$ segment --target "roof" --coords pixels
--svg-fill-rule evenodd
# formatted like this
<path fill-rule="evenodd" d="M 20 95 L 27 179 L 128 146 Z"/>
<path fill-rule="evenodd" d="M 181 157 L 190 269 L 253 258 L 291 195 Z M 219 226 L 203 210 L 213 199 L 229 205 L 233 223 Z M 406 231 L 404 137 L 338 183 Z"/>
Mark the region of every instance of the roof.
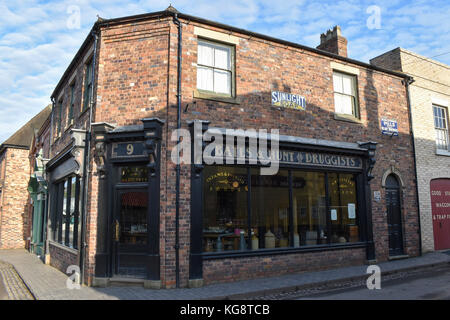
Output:
<path fill-rule="evenodd" d="M 278 43 L 292 47 L 299 48 L 306 51 L 312 52 L 349 63 L 361 66 L 369 69 L 378 71 L 407 79 L 411 78 L 410 76 L 403 73 L 394 71 L 345 57 L 326 51 L 283 40 L 243 29 L 216 22 L 193 16 L 178 12 L 174 7 L 169 6 L 166 10 L 162 11 L 130 16 L 108 19 L 99 18 L 94 24 L 91 30 L 55 88 L 51 96 L 55 97 L 59 89 L 62 85 L 72 69 L 86 48 L 93 41 L 93 34 L 95 34 L 100 27 L 106 27 L 113 25 L 124 23 L 131 23 L 139 21 L 159 18 L 173 16 L 177 15 L 178 18 L 196 22 L 224 29 L 229 31 L 243 34 Z"/>
<path fill-rule="evenodd" d="M 12 147 L 24 149 L 29 149 L 34 135 L 36 131 L 40 130 L 42 126 L 48 118 L 52 110 L 52 106 L 48 105 L 11 136 L 0 145 L 0 152 L 9 147 Z"/>

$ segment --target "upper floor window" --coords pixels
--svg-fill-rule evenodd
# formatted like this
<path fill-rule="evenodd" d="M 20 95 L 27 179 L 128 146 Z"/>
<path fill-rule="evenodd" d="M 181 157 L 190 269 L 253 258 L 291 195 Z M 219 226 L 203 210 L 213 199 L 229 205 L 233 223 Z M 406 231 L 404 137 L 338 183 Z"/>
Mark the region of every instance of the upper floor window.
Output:
<path fill-rule="evenodd" d="M 75 83 L 72 83 L 70 86 L 70 101 L 68 115 L 68 126 L 70 126 L 73 122 L 74 103 L 75 93 Z"/>
<path fill-rule="evenodd" d="M 209 91 L 214 93 L 232 96 L 233 63 L 232 62 L 232 47 L 225 45 L 202 40 L 198 40 L 197 81 L 197 88 L 201 90 Z"/>
<path fill-rule="evenodd" d="M 334 72 L 333 75 L 334 97 L 335 103 L 335 111 L 336 113 L 354 116 L 355 118 L 359 118 L 357 98 L 356 80 L 356 76 L 349 75 L 344 73 Z"/>
<path fill-rule="evenodd" d="M 438 149 L 449 151 L 449 142 L 448 119 L 448 112 L 446 108 L 438 106 L 433 106 L 434 121 L 436 133 L 436 145 Z"/>
<path fill-rule="evenodd" d="M 92 89 L 92 85 L 93 81 L 92 77 L 93 73 L 93 66 L 92 59 L 86 64 L 85 75 L 84 94 L 83 111 L 89 108 L 92 96 L 91 97 Z"/>
<path fill-rule="evenodd" d="M 57 104 L 57 134 L 58 136 L 61 132 L 62 128 L 62 117 L 63 101 L 61 100 L 59 100 Z"/>

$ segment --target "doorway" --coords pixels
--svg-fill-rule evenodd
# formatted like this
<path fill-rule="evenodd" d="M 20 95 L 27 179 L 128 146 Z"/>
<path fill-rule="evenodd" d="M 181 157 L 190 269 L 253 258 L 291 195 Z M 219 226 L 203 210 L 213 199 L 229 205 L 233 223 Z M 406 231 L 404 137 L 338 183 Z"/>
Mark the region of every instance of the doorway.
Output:
<path fill-rule="evenodd" d="M 402 220 L 400 198 L 400 184 L 395 176 L 391 174 L 386 179 L 386 195 L 387 217 L 388 226 L 389 244 L 389 256 L 398 256 L 404 254 L 403 236 L 402 227 Z"/>
<path fill-rule="evenodd" d="M 430 185 L 431 199 L 432 210 L 433 228 L 435 250 L 439 250 L 450 249 L 450 179 L 437 179 L 431 181 Z"/>
<path fill-rule="evenodd" d="M 114 253 L 113 258 L 113 274 L 117 277 L 136 278 L 145 279 L 148 277 L 149 265 L 148 254 L 150 250 L 150 241 L 149 232 L 150 228 L 149 209 L 149 193 L 147 169 L 145 166 L 134 166 L 122 166 L 118 168 L 119 174 L 119 179 L 114 189 L 114 208 L 112 228 L 113 246 Z"/>

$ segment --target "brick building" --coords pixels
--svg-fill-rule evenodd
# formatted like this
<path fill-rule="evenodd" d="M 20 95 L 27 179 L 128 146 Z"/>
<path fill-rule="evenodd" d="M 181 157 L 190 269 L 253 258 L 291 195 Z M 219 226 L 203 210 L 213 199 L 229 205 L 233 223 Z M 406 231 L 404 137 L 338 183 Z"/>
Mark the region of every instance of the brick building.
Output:
<path fill-rule="evenodd" d="M 450 248 L 450 151 L 449 134 L 450 76 L 450 67 L 444 64 L 401 48 L 397 48 L 371 60 L 371 64 L 402 72 L 414 77 L 414 81 L 409 87 L 417 169 L 417 180 L 420 211 L 422 247 L 424 252 Z"/>
<path fill-rule="evenodd" d="M 337 27 L 321 36 L 320 50 L 183 14 L 170 7 L 164 11 L 129 17 L 97 21 L 52 94 L 53 108 L 51 158 L 46 167 L 49 180 L 49 225 L 47 247 L 48 262 L 65 272 L 69 265 L 79 265 L 84 283 L 91 285 L 105 285 L 109 282 L 133 278 L 152 288 L 183 287 L 341 266 L 418 255 L 419 247 L 414 161 L 405 83 L 411 79 L 406 75 L 350 59 L 346 55 L 346 41 Z M 280 160 L 280 168 L 275 175 L 259 175 L 263 162 L 252 163 L 251 142 L 263 143 L 263 136 L 254 137 L 250 131 L 234 131 L 231 148 L 225 154 L 232 163 L 213 164 L 206 158 L 199 162 L 194 150 L 207 150 L 209 145 L 193 138 L 213 136 L 217 138 L 228 129 L 267 129 L 273 139 L 279 129 L 279 151 L 274 140 L 269 139 L 271 148 L 269 159 Z M 180 142 L 184 158 L 194 163 L 175 165 L 177 138 L 173 133 L 178 126 L 194 134 Z M 382 134 L 381 118 L 394 118 L 398 127 L 397 136 Z M 220 156 L 223 149 L 216 145 L 212 157 Z M 240 150 L 237 141 L 246 142 Z"/>
<path fill-rule="evenodd" d="M 46 118 L 52 113 L 49 105 L 0 145 L 0 249 L 25 248 L 29 236 L 31 219 L 29 215 L 29 205 L 27 187 L 30 173 L 29 158 L 29 152 L 30 146 L 35 130 L 39 130 Z"/>

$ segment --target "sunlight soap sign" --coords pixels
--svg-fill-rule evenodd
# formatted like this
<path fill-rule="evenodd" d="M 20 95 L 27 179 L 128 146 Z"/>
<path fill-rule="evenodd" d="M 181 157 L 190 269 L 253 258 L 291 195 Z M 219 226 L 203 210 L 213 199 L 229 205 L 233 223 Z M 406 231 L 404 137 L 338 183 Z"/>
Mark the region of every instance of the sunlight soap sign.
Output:
<path fill-rule="evenodd" d="M 276 91 L 272 91 L 271 95 L 272 99 L 272 105 L 280 107 L 290 108 L 298 110 L 305 110 L 306 106 L 306 101 L 305 97 L 295 94 L 288 93 Z"/>

